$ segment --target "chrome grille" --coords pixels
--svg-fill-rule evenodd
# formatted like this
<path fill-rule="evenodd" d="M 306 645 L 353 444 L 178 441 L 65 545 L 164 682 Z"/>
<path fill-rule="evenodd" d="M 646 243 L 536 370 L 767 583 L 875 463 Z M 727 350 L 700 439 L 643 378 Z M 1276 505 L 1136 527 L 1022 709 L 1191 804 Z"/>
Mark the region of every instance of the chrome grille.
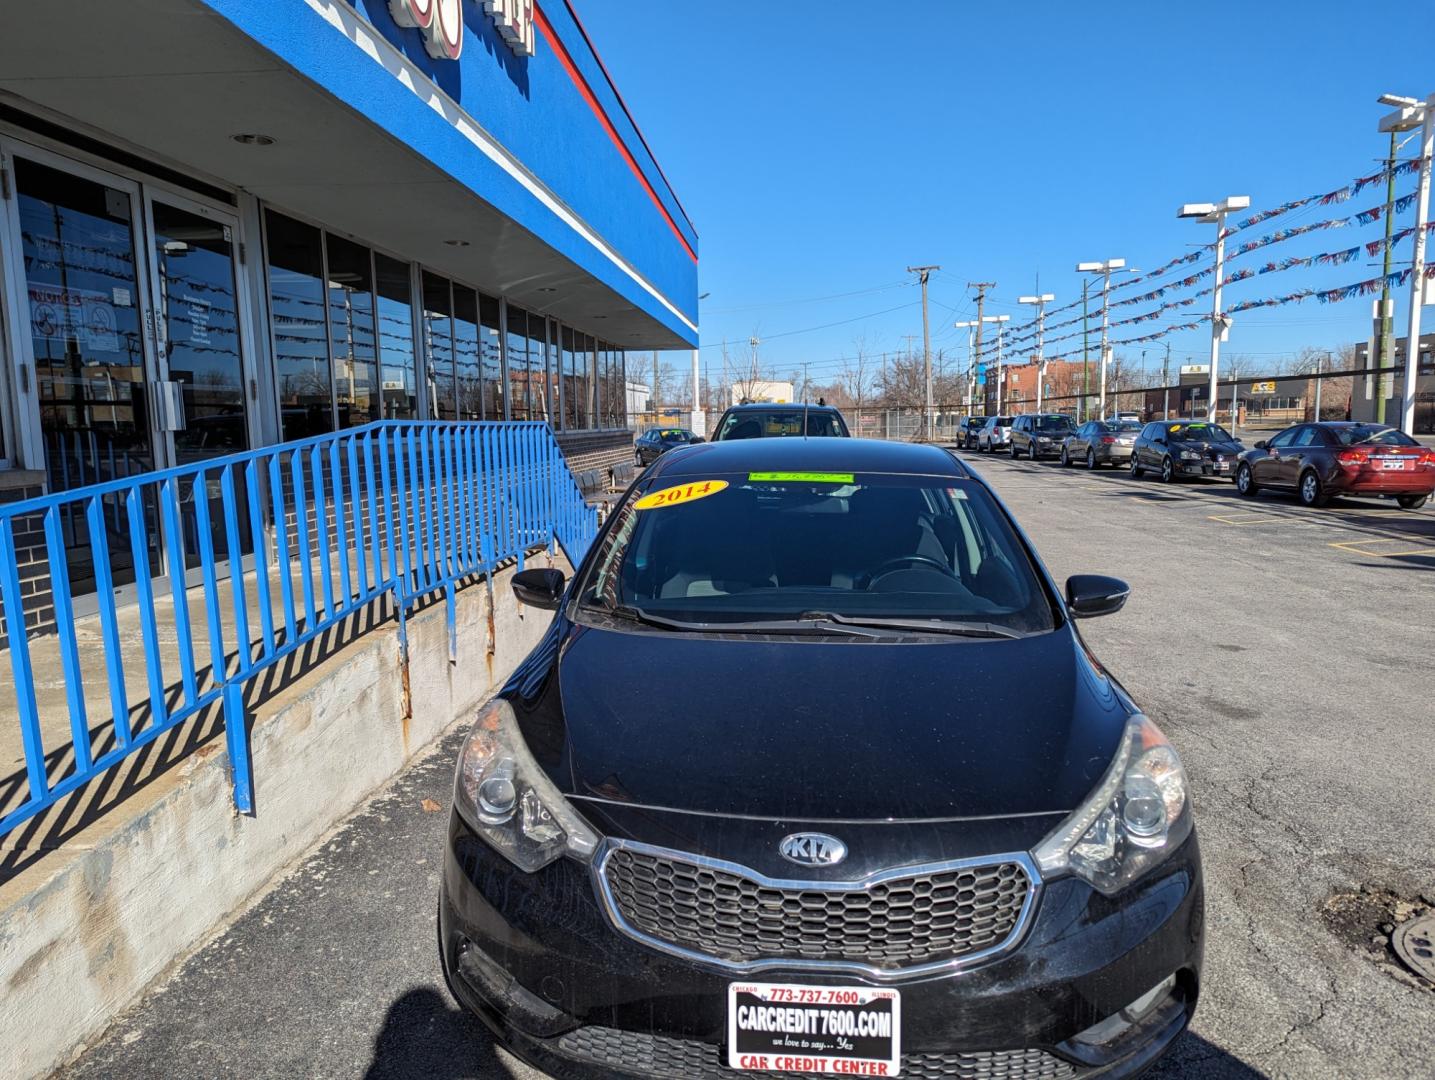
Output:
<path fill-rule="evenodd" d="M 1015 861 L 927 868 L 885 878 L 861 888 L 793 887 L 793 882 L 774 884 L 732 865 L 691 862 L 670 853 L 618 846 L 607 855 L 602 870 L 615 910 L 633 931 L 651 939 L 740 967 L 757 961 L 784 960 L 858 965 L 886 972 L 958 960 L 1002 946 L 1018 928 L 1033 886 L 1022 864 Z"/>
<path fill-rule="evenodd" d="M 757 1072 L 727 1069 L 721 1047 L 715 1044 L 601 1027 L 584 1027 L 560 1037 L 555 1048 L 562 1055 L 620 1069 L 623 1074 L 691 1080 L 716 1080 L 747 1077 L 768 1080 L 795 1080 L 800 1074 L 781 1072 Z M 911 1080 L 1073 1080 L 1084 1073 L 1058 1057 L 1037 1049 L 1001 1051 L 903 1054 L 900 1075 Z"/>

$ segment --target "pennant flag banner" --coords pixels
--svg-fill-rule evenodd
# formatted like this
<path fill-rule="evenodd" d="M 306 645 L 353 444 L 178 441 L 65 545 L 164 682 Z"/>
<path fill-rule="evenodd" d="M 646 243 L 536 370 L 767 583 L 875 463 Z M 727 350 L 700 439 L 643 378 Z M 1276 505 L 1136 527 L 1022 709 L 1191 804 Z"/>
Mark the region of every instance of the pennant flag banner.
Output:
<path fill-rule="evenodd" d="M 1416 172 L 1423 162 L 1423 158 L 1398 163 L 1392 168 L 1384 168 L 1367 176 L 1360 177 L 1344 187 L 1336 190 L 1291 201 L 1274 208 L 1256 213 L 1240 221 L 1228 231 L 1227 235 L 1264 222 L 1312 203 L 1328 205 L 1345 201 L 1353 197 L 1369 186 L 1384 180 L 1390 175 L 1401 176 Z"/>

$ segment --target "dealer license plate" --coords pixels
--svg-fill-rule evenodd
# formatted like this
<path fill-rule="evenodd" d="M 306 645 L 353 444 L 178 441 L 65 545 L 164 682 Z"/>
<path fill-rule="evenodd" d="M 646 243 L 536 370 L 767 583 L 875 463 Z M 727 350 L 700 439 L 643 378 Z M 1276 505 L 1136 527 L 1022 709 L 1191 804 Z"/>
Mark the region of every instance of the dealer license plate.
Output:
<path fill-rule="evenodd" d="M 900 1065 L 900 993 L 891 989 L 752 983 L 731 983 L 728 989 L 728 1066 L 748 1071 L 778 1071 L 847 1076 L 898 1077 Z"/>
<path fill-rule="evenodd" d="M 1387 470 L 1402 470 L 1406 467 L 1403 459 L 1398 459 L 1386 458 L 1382 460 L 1382 469 Z"/>

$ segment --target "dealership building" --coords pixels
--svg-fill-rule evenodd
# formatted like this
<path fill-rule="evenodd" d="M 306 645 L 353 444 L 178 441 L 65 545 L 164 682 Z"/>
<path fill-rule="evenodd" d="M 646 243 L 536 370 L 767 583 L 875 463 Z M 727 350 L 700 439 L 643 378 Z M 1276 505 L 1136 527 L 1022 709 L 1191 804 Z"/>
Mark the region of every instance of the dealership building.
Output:
<path fill-rule="evenodd" d="M 568 0 L 125 0 L 52 0 L 5 6 L 0 23 L 0 496 L 8 501 L 387 419 L 546 421 L 567 454 L 591 462 L 632 453 L 627 425 L 626 353 L 695 347 L 698 236 Z"/>

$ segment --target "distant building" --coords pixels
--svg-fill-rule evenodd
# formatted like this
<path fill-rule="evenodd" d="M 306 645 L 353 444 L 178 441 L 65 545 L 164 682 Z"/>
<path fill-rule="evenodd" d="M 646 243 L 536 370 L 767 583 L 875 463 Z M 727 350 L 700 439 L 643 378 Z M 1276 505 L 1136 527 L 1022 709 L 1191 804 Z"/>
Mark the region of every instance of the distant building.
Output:
<path fill-rule="evenodd" d="M 779 404 L 788 404 L 794 401 L 794 383 L 788 382 L 753 380 L 739 380 L 731 385 L 731 404 L 739 404 L 745 402 L 767 402 Z"/>
<path fill-rule="evenodd" d="M 1401 337 L 1393 341 L 1393 361 L 1388 365 L 1398 369 L 1378 376 L 1373 373 L 1355 376 L 1351 394 L 1351 419 L 1376 420 L 1378 395 L 1385 399 L 1384 421 L 1398 427 L 1403 407 L 1408 338 Z M 1420 336 L 1419 365 L 1417 375 L 1414 430 L 1418 434 L 1435 434 L 1435 333 Z M 1371 343 L 1361 343 L 1356 347 L 1355 364 L 1357 369 L 1373 368 Z M 1373 338 L 1378 347 L 1379 324 L 1374 327 Z"/>

